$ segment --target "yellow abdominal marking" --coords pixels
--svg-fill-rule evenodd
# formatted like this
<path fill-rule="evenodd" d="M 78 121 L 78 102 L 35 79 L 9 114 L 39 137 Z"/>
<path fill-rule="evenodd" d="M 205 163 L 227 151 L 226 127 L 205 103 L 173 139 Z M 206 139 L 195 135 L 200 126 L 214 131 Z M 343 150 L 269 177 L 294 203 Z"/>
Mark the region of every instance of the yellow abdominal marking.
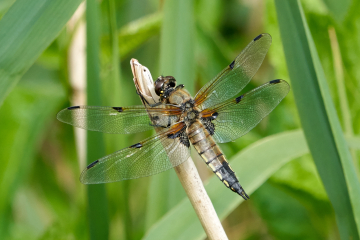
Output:
<path fill-rule="evenodd" d="M 229 183 L 225 180 L 223 181 L 226 186 L 229 187 Z"/>
<path fill-rule="evenodd" d="M 220 181 L 222 178 L 221 174 L 218 172 L 215 174 L 219 177 Z"/>
<path fill-rule="evenodd" d="M 215 167 L 214 166 L 209 164 L 208 166 L 210 167 L 212 171 L 215 171 Z"/>

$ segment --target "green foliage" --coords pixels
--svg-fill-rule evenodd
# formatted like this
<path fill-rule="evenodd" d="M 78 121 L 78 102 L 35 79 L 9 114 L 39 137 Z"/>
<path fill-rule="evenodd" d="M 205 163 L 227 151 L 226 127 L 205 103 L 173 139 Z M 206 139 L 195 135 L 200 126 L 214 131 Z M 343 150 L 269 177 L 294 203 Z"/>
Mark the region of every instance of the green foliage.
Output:
<path fill-rule="evenodd" d="M 290 83 L 291 91 L 273 112 L 248 134 L 238 140 L 220 145 L 251 199 L 245 202 L 226 188 L 195 154 L 193 156 L 208 193 L 230 239 L 357 239 L 360 231 L 360 189 L 359 185 L 360 115 L 360 69 L 358 65 L 360 53 L 360 28 L 359 1 L 325 1 L 294 0 L 244 1 L 199 0 L 195 1 L 142 1 L 88 0 L 86 16 L 78 18 L 87 21 L 87 34 L 82 37 L 87 44 L 87 105 L 122 106 L 141 104 L 133 83 L 129 62 L 132 57 L 150 69 L 155 80 L 159 74 L 172 75 L 193 94 L 233 60 L 254 37 L 263 32 L 271 33 L 273 40 L 268 55 L 259 71 L 244 92 L 273 79 L 282 78 Z M 79 21 L 65 26 L 81 1 L 17 0 L 5 0 L 0 3 L 0 158 L 0 237 L 11 239 L 205 239 L 205 234 L 173 170 L 148 178 L 86 187 L 78 181 L 84 163 L 80 163 L 73 128 L 57 121 L 56 113 L 71 104 L 68 100 L 81 91 L 69 83 L 70 60 L 71 42 L 81 29 Z M 87 132 L 87 159 L 88 163 L 147 137 L 152 133 L 128 135 L 112 135 Z"/>
<path fill-rule="evenodd" d="M 100 61 L 99 57 L 100 53 L 100 26 L 99 5 L 96 0 L 88 0 L 86 3 L 86 36 L 87 56 L 86 60 L 87 72 L 87 82 L 86 87 L 87 103 L 90 105 L 102 105 L 100 74 Z M 90 238 L 94 240 L 101 239 L 108 239 L 109 235 L 109 229 L 108 212 L 105 185 L 87 185 L 88 205 L 88 218 L 89 222 Z M 86 151 L 87 165 L 91 163 L 105 155 L 105 150 L 103 134 L 98 132 L 89 132 L 87 134 Z"/>
<path fill-rule="evenodd" d="M 60 0 L 55 1 L 47 0 L 39 0 L 31 1 L 21 0 L 15 2 L 0 21 L 0 80 L 0 105 L 25 72 L 56 37 L 79 5 L 81 1 L 77 0 L 73 1 L 69 0 L 64 1 Z"/>
<path fill-rule="evenodd" d="M 360 228 L 356 227 L 356 223 L 360 223 L 360 214 L 357 203 L 360 201 L 360 186 L 356 174 L 352 158 L 341 129 L 330 94 L 323 70 L 310 32 L 309 31 L 300 3 L 297 1 L 286 1 L 276 0 L 276 4 L 280 29 L 283 40 L 285 54 L 294 92 L 296 102 L 307 141 L 316 165 L 330 200 L 334 208 L 338 223 L 341 237 L 344 239 L 358 238 Z"/>

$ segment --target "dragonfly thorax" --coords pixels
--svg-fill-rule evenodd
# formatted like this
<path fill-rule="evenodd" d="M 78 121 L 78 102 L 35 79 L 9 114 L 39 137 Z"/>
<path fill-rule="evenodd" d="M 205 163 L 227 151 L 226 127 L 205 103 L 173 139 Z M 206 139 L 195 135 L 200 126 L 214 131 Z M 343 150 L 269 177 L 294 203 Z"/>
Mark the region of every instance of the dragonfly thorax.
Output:
<path fill-rule="evenodd" d="M 188 123 L 192 123 L 193 122 L 197 119 L 198 119 L 199 115 L 199 111 L 194 107 L 194 101 L 195 100 L 191 99 L 182 104 L 181 108 L 183 109 L 183 113 L 184 121 Z"/>

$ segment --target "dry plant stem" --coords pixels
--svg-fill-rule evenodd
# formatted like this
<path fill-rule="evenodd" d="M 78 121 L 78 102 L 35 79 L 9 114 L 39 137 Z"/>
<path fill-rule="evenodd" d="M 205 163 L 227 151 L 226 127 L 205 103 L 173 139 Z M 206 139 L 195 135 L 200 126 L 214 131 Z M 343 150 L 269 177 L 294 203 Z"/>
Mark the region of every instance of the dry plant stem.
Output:
<path fill-rule="evenodd" d="M 226 240 L 228 239 L 219 219 L 208 195 L 203 185 L 200 177 L 191 156 L 188 160 L 178 166 L 174 167 L 175 171 L 202 225 L 209 239 L 214 240 Z M 153 82 L 150 72 L 147 68 L 141 65 L 136 59 L 132 59 L 130 63 L 134 77 L 134 82 L 138 93 L 141 93 L 148 103 L 153 104 L 159 101 L 157 95 L 155 94 Z M 145 104 L 144 100 L 142 104 Z"/>
<path fill-rule="evenodd" d="M 72 102 L 72 105 L 86 105 L 86 25 L 82 17 L 85 11 L 85 6 L 82 2 L 72 17 L 69 21 L 67 25 L 68 30 L 73 33 L 73 38 L 72 38 L 68 52 L 68 60 L 69 78 L 71 87 L 73 91 L 71 102 Z M 74 127 L 75 138 L 76 146 L 79 162 L 79 168 L 84 169 L 86 165 L 86 130 Z"/>

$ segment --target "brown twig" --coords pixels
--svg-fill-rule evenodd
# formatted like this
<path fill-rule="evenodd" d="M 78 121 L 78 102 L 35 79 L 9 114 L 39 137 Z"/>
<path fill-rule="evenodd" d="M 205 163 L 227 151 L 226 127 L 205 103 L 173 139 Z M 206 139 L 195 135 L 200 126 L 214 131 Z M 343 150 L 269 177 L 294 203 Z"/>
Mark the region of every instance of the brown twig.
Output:
<path fill-rule="evenodd" d="M 85 22 L 82 18 L 85 11 L 85 4 L 81 3 L 78 8 L 72 17 L 69 21 L 67 25 L 69 31 L 73 33 L 68 52 L 68 60 L 69 78 L 72 91 L 71 101 L 72 105 L 86 105 L 86 26 Z M 86 130 L 74 127 L 75 139 L 76 146 L 79 162 L 79 168 L 81 169 L 85 168 L 86 164 Z"/>
<path fill-rule="evenodd" d="M 203 185 L 200 177 L 191 156 L 188 160 L 174 168 L 179 179 L 201 223 L 209 239 L 220 240 L 224 240 L 228 239 L 223 228 L 210 199 Z M 155 94 L 153 81 L 149 70 L 140 64 L 136 59 L 132 59 L 130 63 L 134 77 L 134 81 L 137 91 L 145 98 L 141 100 L 145 106 L 145 103 L 144 99 L 150 104 L 158 103 L 159 97 Z"/>

